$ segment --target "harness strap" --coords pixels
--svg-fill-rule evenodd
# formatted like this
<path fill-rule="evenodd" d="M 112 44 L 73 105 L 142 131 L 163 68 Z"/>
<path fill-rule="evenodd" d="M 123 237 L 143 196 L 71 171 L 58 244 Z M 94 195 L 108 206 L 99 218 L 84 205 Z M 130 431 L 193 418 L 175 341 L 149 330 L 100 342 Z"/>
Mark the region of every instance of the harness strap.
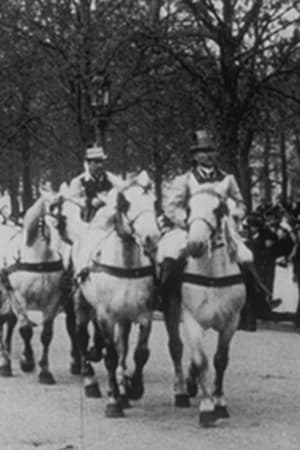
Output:
<path fill-rule="evenodd" d="M 149 276 L 154 276 L 155 271 L 153 266 L 148 266 L 137 268 L 122 268 L 108 265 L 96 262 L 95 261 L 93 265 L 90 269 L 90 272 L 103 273 L 122 278 L 130 278 L 134 279 L 141 278 Z"/>
<path fill-rule="evenodd" d="M 61 259 L 56 261 L 42 262 L 34 263 L 17 261 L 17 262 L 9 266 L 5 269 L 8 274 L 18 271 L 25 271 L 41 273 L 46 272 L 55 272 L 59 271 L 64 270 L 63 263 Z"/>
<path fill-rule="evenodd" d="M 226 287 L 239 284 L 243 284 L 243 278 L 241 274 L 237 274 L 223 277 L 209 277 L 202 275 L 187 273 L 183 273 L 183 283 L 187 283 L 196 285 L 200 286 L 211 287 Z"/>

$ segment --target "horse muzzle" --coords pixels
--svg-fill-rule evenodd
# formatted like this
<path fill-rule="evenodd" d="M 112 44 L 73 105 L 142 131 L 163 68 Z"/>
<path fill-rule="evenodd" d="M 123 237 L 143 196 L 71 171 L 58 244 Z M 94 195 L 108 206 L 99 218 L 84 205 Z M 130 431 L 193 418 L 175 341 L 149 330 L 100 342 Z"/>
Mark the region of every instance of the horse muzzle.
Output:
<path fill-rule="evenodd" d="M 201 257 L 204 253 L 205 249 L 205 245 L 203 242 L 191 241 L 188 240 L 187 247 L 187 254 L 194 258 L 198 258 Z"/>
<path fill-rule="evenodd" d="M 144 254 L 150 258 L 151 260 L 155 258 L 157 252 L 158 244 L 158 239 L 156 239 L 148 235 L 144 238 L 143 242 L 143 246 Z"/>

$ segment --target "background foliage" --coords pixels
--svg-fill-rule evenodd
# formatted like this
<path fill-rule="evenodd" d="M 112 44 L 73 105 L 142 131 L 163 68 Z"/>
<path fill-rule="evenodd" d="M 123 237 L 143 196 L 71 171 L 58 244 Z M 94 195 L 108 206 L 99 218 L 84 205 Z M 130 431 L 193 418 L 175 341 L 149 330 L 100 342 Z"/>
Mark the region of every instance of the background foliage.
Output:
<path fill-rule="evenodd" d="M 24 208 L 31 204 L 35 187 L 41 180 L 49 178 L 57 185 L 81 171 L 83 149 L 95 140 L 95 124 L 99 129 L 110 159 L 111 169 L 125 176 L 126 172 L 143 168 L 150 170 L 156 183 L 157 194 L 160 199 L 162 181 L 187 168 L 189 164 L 189 150 L 193 130 L 203 127 L 209 127 L 216 138 L 223 167 L 237 175 L 250 210 L 254 200 L 268 202 L 278 195 L 286 202 L 292 193 L 297 201 L 300 148 L 300 8 L 299 1 L 268 0 L 2 0 L 0 4 L 0 90 L 1 94 L 0 119 L 1 185 L 9 189 L 17 211 L 16 197 L 21 184 Z M 104 90 L 109 94 L 109 102 L 104 101 Z M 99 99 L 95 105 L 95 85 Z"/>

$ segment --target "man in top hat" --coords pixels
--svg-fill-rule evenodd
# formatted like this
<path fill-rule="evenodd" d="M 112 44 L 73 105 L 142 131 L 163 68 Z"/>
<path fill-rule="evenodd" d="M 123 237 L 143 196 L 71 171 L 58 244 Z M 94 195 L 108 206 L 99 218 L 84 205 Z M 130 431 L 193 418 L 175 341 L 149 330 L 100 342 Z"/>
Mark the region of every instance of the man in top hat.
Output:
<path fill-rule="evenodd" d="M 191 147 L 190 154 L 191 152 L 192 167 L 188 172 L 178 177 L 173 181 L 171 190 L 165 206 L 165 214 L 173 223 L 180 227 L 185 228 L 187 216 L 187 206 L 190 193 L 190 187 L 196 183 L 201 185 L 206 184 L 208 188 L 216 189 L 224 198 L 233 200 L 235 215 L 240 217 L 244 216 L 245 208 L 243 198 L 236 180 L 234 176 L 225 172 L 218 167 L 217 162 L 218 153 L 212 138 L 207 130 L 200 130 L 195 132 L 194 137 L 194 143 Z"/>
<path fill-rule="evenodd" d="M 191 168 L 185 173 L 176 177 L 172 183 L 164 205 L 164 212 L 166 217 L 164 223 L 168 223 L 168 230 L 163 229 L 165 233 L 160 243 L 158 254 L 158 261 L 161 266 L 161 272 L 160 277 L 162 302 L 159 308 L 164 311 L 170 307 L 168 299 L 172 290 L 172 298 L 180 291 L 181 277 L 185 261 L 186 229 L 187 223 L 189 198 L 193 190 L 198 191 L 198 185 L 206 185 L 207 188 L 215 190 L 226 199 L 231 199 L 234 206 L 234 214 L 241 217 L 244 213 L 244 202 L 238 185 L 233 175 L 230 175 L 220 169 L 217 164 L 217 149 L 210 135 L 207 130 L 195 131 L 194 138 L 194 142 L 191 148 Z M 169 244 L 168 240 L 172 241 L 172 245 Z"/>
<path fill-rule="evenodd" d="M 207 130 L 200 130 L 195 132 L 194 137 L 194 143 L 191 148 L 191 155 L 192 165 L 191 169 L 184 174 L 175 178 L 170 189 L 170 192 L 164 206 L 165 214 L 168 220 L 172 225 L 169 229 L 182 229 L 182 237 L 177 241 L 184 242 L 184 235 L 186 229 L 188 214 L 188 203 L 192 190 L 197 191 L 199 185 L 205 185 L 206 188 L 214 190 L 224 197 L 228 202 L 231 214 L 235 218 L 237 225 L 245 214 L 245 204 L 239 187 L 234 175 L 228 173 L 220 169 L 217 163 L 218 152 L 211 136 Z M 184 264 L 184 247 L 181 252 L 177 250 L 177 259 L 173 253 L 169 255 L 165 253 L 161 263 L 162 270 L 161 279 L 166 280 L 162 285 L 162 297 L 171 289 L 178 289 L 178 283 L 180 283 L 180 270 L 183 270 Z M 237 261 L 241 265 L 244 275 L 251 278 L 252 282 L 258 284 L 260 289 L 264 286 L 258 275 L 253 263 L 253 256 L 240 238 L 240 253 L 241 259 Z M 270 296 L 267 300 L 270 308 L 278 306 L 278 302 L 273 302 Z M 175 283 L 172 274 L 176 273 L 177 286 L 175 288 Z M 267 288 L 264 289 L 265 294 L 268 292 Z M 163 304 L 161 310 L 165 307 L 163 298 Z M 171 248 L 172 253 L 175 250 Z"/>
<path fill-rule="evenodd" d="M 102 147 L 95 145 L 95 146 L 87 148 L 85 153 L 84 172 L 73 179 L 70 184 L 70 195 L 82 204 L 82 219 L 88 222 L 90 222 L 99 208 L 104 205 L 103 200 L 103 194 L 108 193 L 113 188 L 121 185 L 120 179 L 115 175 L 105 169 L 105 164 L 107 157 Z"/>

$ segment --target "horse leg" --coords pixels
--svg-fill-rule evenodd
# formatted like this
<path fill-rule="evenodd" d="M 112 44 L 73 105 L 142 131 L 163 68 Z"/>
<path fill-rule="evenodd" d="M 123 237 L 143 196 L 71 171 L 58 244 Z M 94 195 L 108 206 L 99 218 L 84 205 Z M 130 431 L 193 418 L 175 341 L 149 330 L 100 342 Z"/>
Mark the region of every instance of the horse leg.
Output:
<path fill-rule="evenodd" d="M 204 331 L 200 324 L 195 319 L 190 312 L 184 309 L 183 314 L 183 322 L 191 353 L 191 362 L 189 372 L 190 381 L 188 377 L 187 384 L 193 383 L 197 386 L 199 384 L 202 390 L 202 396 L 199 405 L 199 425 L 206 427 L 213 426 L 218 418 L 215 411 L 215 406 L 211 388 L 208 379 L 208 360 L 203 347 L 203 335 Z"/>
<path fill-rule="evenodd" d="M 77 340 L 76 325 L 76 321 L 74 305 L 71 297 L 64 307 L 65 315 L 66 327 L 71 343 L 71 359 L 72 357 L 70 368 L 70 372 L 75 375 L 81 374 L 81 358 L 79 346 Z"/>
<path fill-rule="evenodd" d="M 17 321 L 16 317 L 13 313 L 11 314 L 4 315 L 0 317 L 0 376 L 5 377 L 12 376 L 11 363 L 10 357 L 11 349 L 11 339 L 13 330 Z M 4 327 L 6 323 L 6 336 L 4 339 Z"/>
<path fill-rule="evenodd" d="M 218 418 L 228 418 L 229 416 L 226 400 L 224 396 L 223 389 L 223 383 L 225 371 L 227 367 L 229 359 L 229 349 L 231 340 L 238 326 L 239 319 L 237 316 L 230 324 L 226 329 L 219 332 L 217 348 L 214 358 L 215 376 L 215 388 L 213 393 L 215 401 L 215 407 Z"/>
<path fill-rule="evenodd" d="M 24 344 L 24 350 L 22 356 L 21 354 L 20 365 L 21 369 L 25 372 L 31 372 L 34 370 L 35 366 L 34 356 L 33 351 L 31 344 L 31 340 L 33 335 L 33 329 L 32 325 L 27 323 L 21 326 L 20 325 L 19 331 L 20 335 L 23 340 Z"/>
<path fill-rule="evenodd" d="M 181 304 L 178 294 L 171 297 L 163 310 L 164 319 L 169 341 L 168 343 L 170 355 L 173 363 L 175 376 L 174 381 L 175 407 L 189 407 L 190 403 L 189 396 L 187 392 L 182 365 L 183 345 L 180 334 Z"/>
<path fill-rule="evenodd" d="M 138 339 L 134 355 L 135 368 L 133 373 L 130 378 L 130 382 L 127 391 L 129 399 L 136 400 L 140 399 L 144 392 L 143 369 L 150 355 L 150 351 L 148 343 L 152 325 L 150 318 L 148 321 L 143 323 L 139 325 L 139 330 Z"/>
<path fill-rule="evenodd" d="M 6 323 L 7 325 L 7 329 L 5 341 L 5 344 L 9 354 L 11 353 L 12 340 L 13 332 L 18 320 L 17 316 L 13 313 L 15 312 L 10 312 L 8 315 Z"/>
<path fill-rule="evenodd" d="M 94 370 L 90 361 L 88 357 L 88 346 L 89 340 L 88 325 L 90 318 L 90 307 L 85 300 L 82 294 L 79 292 L 74 296 L 75 302 L 76 328 L 76 339 L 78 344 L 81 357 L 81 374 L 83 378 L 84 389 L 86 397 L 91 398 L 101 398 L 101 393 L 97 379 L 96 379 Z"/>
<path fill-rule="evenodd" d="M 109 386 L 108 397 L 109 397 L 105 413 L 106 417 L 113 418 L 118 418 L 124 416 L 123 407 L 122 401 L 120 397 L 120 393 L 116 375 L 116 371 L 118 366 L 118 354 L 114 342 L 113 329 L 110 331 L 102 329 L 104 331 L 103 335 L 105 339 L 105 348 L 106 350 L 104 358 L 105 366 L 108 373 L 108 382 Z"/>
<path fill-rule="evenodd" d="M 52 374 L 49 370 L 49 350 L 50 344 L 52 340 L 53 334 L 53 326 L 54 320 L 52 317 L 44 319 L 42 332 L 41 335 L 41 341 L 43 349 L 42 354 L 41 360 L 39 361 L 39 365 L 41 369 L 39 376 L 40 383 L 45 384 L 52 385 L 50 384 L 55 384 L 55 380 Z"/>
<path fill-rule="evenodd" d="M 92 321 L 94 328 L 93 344 L 88 351 L 88 359 L 91 361 L 96 362 L 100 362 L 103 356 L 104 340 L 101 332 L 96 320 Z"/>
<path fill-rule="evenodd" d="M 122 403 L 122 407 L 125 408 L 131 407 L 130 406 L 127 393 L 128 387 L 128 382 L 129 378 L 126 374 L 126 360 L 128 352 L 128 345 L 129 335 L 131 328 L 131 323 L 127 321 L 118 324 L 116 328 L 116 348 L 118 356 L 118 365 L 116 369 L 116 376 L 119 389 L 120 397 Z"/>

